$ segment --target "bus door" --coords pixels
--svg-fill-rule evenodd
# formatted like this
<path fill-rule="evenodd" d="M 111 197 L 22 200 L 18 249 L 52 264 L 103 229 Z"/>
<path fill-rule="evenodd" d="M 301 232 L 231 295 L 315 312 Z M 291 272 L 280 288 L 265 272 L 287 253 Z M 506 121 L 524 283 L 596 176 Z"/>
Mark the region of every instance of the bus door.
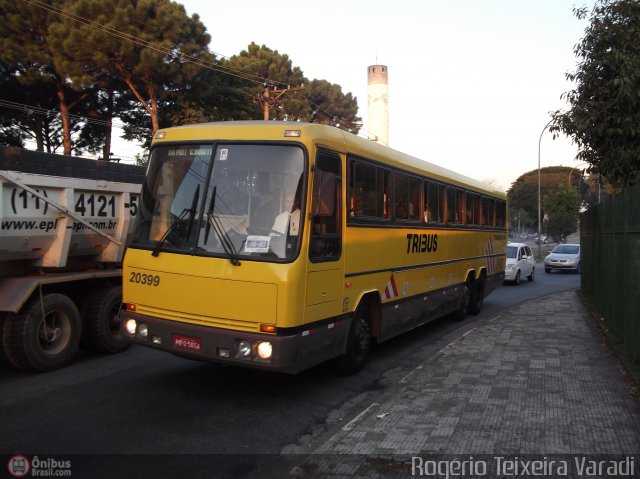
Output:
<path fill-rule="evenodd" d="M 335 317 L 341 314 L 341 308 L 344 277 L 344 261 L 342 255 L 342 172 L 340 155 L 329 150 L 319 149 L 316 156 L 316 162 L 312 177 L 310 220 L 309 262 L 305 308 L 305 322 L 308 323 Z"/>

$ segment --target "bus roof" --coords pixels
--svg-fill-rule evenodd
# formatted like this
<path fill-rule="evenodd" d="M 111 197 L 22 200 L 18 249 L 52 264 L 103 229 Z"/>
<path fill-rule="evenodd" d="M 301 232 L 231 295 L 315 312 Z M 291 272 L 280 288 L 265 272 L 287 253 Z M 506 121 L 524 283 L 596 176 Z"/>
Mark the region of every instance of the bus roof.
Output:
<path fill-rule="evenodd" d="M 212 122 L 159 129 L 153 141 L 154 145 L 164 142 L 226 140 L 230 141 L 251 139 L 262 140 L 292 141 L 315 144 L 351 153 L 364 158 L 372 160 L 448 183 L 468 188 L 484 194 L 505 198 L 505 193 L 489 185 L 451 170 L 382 145 L 332 126 L 312 123 L 298 122 L 253 120 L 243 121 Z M 300 131 L 300 135 L 284 137 L 286 131 Z"/>

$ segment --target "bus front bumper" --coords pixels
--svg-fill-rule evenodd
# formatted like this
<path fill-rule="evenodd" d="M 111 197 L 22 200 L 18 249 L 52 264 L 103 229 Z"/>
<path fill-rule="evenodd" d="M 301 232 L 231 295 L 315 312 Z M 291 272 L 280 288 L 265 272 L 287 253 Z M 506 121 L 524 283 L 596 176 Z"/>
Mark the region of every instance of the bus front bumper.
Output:
<path fill-rule="evenodd" d="M 136 344 L 167 352 L 190 359 L 294 374 L 309 367 L 309 358 L 302 357 L 298 354 L 301 349 L 303 340 L 300 334 L 284 335 L 274 335 L 243 332 L 160 319 L 123 310 L 120 314 L 121 329 L 124 337 Z"/>

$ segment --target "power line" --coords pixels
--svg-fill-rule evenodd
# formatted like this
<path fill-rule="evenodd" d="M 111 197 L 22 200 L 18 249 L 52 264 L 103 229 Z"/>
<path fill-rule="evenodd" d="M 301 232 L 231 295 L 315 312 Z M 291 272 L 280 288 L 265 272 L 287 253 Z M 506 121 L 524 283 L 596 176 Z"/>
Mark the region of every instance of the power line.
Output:
<path fill-rule="evenodd" d="M 248 81 L 261 84 L 266 82 L 272 85 L 286 85 L 285 83 L 279 82 L 255 75 L 244 72 L 197 57 L 180 52 L 176 45 L 174 48 L 165 47 L 140 38 L 132 34 L 120 31 L 97 22 L 56 7 L 47 4 L 39 0 L 24 0 L 32 5 L 85 25 L 96 30 L 150 49 L 166 55 L 170 55 L 175 54 L 177 49 L 180 59 L 193 64 L 215 71 L 239 78 Z"/>
<path fill-rule="evenodd" d="M 56 116 L 61 114 L 58 110 L 53 110 L 26 104 L 18 103 L 6 100 L 0 100 L 0 107 L 12 109 L 24 112 L 29 114 L 50 115 L 50 114 Z M 103 126 L 116 126 L 123 127 L 127 125 L 117 120 L 103 120 L 69 113 L 68 116 L 72 119 Z M 148 129 L 145 126 L 140 128 Z"/>
<path fill-rule="evenodd" d="M 200 58 L 180 52 L 177 46 L 170 48 L 159 45 L 140 38 L 132 34 L 124 32 L 62 9 L 45 3 L 40 0 L 24 0 L 28 3 L 34 6 L 85 25 L 96 30 L 133 43 L 140 46 L 145 47 L 166 55 L 172 55 L 179 54 L 179 59 L 220 73 L 229 75 L 247 81 L 275 87 L 280 85 L 289 89 L 288 84 L 244 72 Z M 329 117 L 338 119 L 343 122 L 358 126 L 363 129 L 361 125 L 343 117 L 339 117 L 328 112 L 315 103 L 307 95 L 301 94 L 309 103 Z M 208 50 L 212 53 L 226 58 L 230 57 Z M 77 116 L 87 121 L 93 120 Z M 297 88 L 294 90 L 299 90 L 303 88 Z M 101 120 L 94 120 L 96 123 Z"/>

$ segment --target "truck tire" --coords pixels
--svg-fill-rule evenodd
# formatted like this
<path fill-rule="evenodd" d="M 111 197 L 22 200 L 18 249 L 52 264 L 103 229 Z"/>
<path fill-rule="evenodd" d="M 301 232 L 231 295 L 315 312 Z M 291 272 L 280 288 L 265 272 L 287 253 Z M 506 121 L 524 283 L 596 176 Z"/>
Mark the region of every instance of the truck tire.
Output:
<path fill-rule="evenodd" d="M 117 353 L 125 350 L 131 345 L 122 335 L 119 327 L 118 314 L 122 299 L 122 287 L 109 285 L 100 287 L 90 292 L 83 305 L 82 312 L 83 326 L 82 347 L 92 352 L 105 353 Z"/>
<path fill-rule="evenodd" d="M 8 316 L 5 321 L 4 334 L 5 351 L 11 363 L 17 368 L 27 370 L 48 371 L 60 368 L 68 364 L 73 358 L 78 350 L 82 326 L 80 314 L 74 302 L 65 295 L 55 293 L 45 295 L 40 303 L 40 298 L 33 299 L 26 304 L 20 313 Z"/>
<path fill-rule="evenodd" d="M 339 371 L 345 374 L 354 374 L 360 371 L 363 367 L 369 355 L 371 343 L 370 315 L 368 306 L 364 303 L 361 303 L 356 310 L 348 334 L 346 351 L 344 355 L 336 358 L 336 366 Z"/>
<path fill-rule="evenodd" d="M 2 314 L 4 315 L 0 315 L 0 369 L 4 369 L 10 367 L 11 363 L 6 353 L 6 348 L 4 344 L 4 326 L 6 322 L 6 315 Z"/>

